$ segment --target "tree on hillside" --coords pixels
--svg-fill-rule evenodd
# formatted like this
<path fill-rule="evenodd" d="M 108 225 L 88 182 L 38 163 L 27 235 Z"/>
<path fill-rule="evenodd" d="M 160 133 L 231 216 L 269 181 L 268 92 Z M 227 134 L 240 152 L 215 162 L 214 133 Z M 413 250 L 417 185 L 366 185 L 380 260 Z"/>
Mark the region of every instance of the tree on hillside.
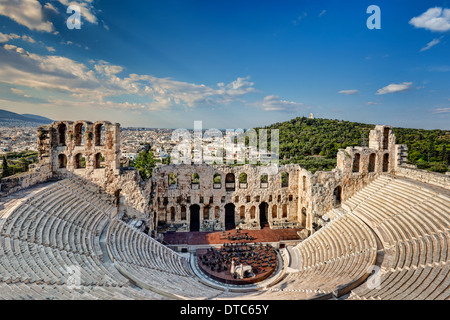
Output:
<path fill-rule="evenodd" d="M 9 166 L 8 167 L 7 159 L 5 155 L 3 155 L 2 161 L 2 171 L 1 178 L 5 178 L 9 176 L 11 176 L 11 170 Z"/>
<path fill-rule="evenodd" d="M 152 177 L 152 171 L 155 166 L 155 161 L 153 153 L 151 150 L 145 151 L 147 150 L 145 150 L 140 153 L 136 159 L 134 167 L 139 171 L 140 175 L 143 180 L 146 180 Z"/>

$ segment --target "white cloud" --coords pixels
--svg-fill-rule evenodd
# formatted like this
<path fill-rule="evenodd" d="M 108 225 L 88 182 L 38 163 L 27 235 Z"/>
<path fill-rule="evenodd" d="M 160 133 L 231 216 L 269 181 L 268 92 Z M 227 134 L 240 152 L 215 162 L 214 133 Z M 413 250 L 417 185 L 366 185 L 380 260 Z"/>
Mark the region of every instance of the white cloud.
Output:
<path fill-rule="evenodd" d="M 192 108 L 203 106 L 225 105 L 235 101 L 240 101 L 241 97 L 249 93 L 257 91 L 248 77 L 240 77 L 229 83 L 220 83 L 215 86 L 208 86 L 178 81 L 166 78 L 159 78 L 149 75 L 130 74 L 121 78 L 119 74 L 123 72 L 123 67 L 112 65 L 104 61 L 90 61 L 90 66 L 75 61 L 65 57 L 54 55 L 40 55 L 32 53 L 13 45 L 5 44 L 0 49 L 0 82 L 15 86 L 34 88 L 48 91 L 50 95 L 56 92 L 62 100 L 73 100 L 75 105 L 83 106 L 97 104 L 105 107 L 131 109 L 138 109 L 143 106 L 151 110 L 158 110 L 170 108 Z M 113 100 L 121 103 L 107 102 Z"/>
<path fill-rule="evenodd" d="M 13 88 L 11 88 L 11 92 L 12 92 L 17 95 L 23 96 L 27 98 L 30 98 L 30 96 L 26 94 L 25 93 L 24 91 L 19 89 Z"/>
<path fill-rule="evenodd" d="M 55 52 L 56 51 L 53 47 L 49 46 L 46 46 L 46 49 L 50 52 Z"/>
<path fill-rule="evenodd" d="M 450 30 L 450 9 L 438 7 L 434 7 L 429 9 L 424 13 L 417 17 L 413 18 L 408 22 L 417 28 L 423 28 L 432 31 L 445 32 Z"/>
<path fill-rule="evenodd" d="M 16 39 L 20 38 L 20 36 L 16 34 L 4 34 L 0 32 L 0 43 L 7 42 L 12 39 Z"/>
<path fill-rule="evenodd" d="M 450 108 L 436 108 L 436 109 L 431 112 L 433 113 L 450 113 Z"/>
<path fill-rule="evenodd" d="M 32 43 L 36 43 L 36 41 L 30 36 L 26 35 L 22 35 L 22 40 L 25 41 Z"/>
<path fill-rule="evenodd" d="M 43 21 L 42 7 L 39 1 L 35 0 L 2 0 L 0 3 L 0 14 L 8 17 L 18 23 L 27 27 L 31 30 L 41 31 L 52 32 L 54 28 L 52 23 L 47 21 Z"/>
<path fill-rule="evenodd" d="M 429 42 L 425 47 L 421 48 L 420 52 L 422 52 L 428 50 L 434 46 L 440 43 L 440 41 L 442 38 L 441 36 L 440 38 L 436 38 Z"/>
<path fill-rule="evenodd" d="M 352 90 L 342 90 L 337 93 L 348 95 L 354 95 L 358 93 L 359 91 L 355 89 L 350 89 Z"/>
<path fill-rule="evenodd" d="M 320 14 L 319 13 L 319 17 L 323 16 L 327 11 L 328 10 L 322 10 Z"/>
<path fill-rule="evenodd" d="M 296 111 L 305 108 L 305 104 L 291 101 L 283 100 L 279 97 L 275 95 L 268 95 L 263 100 L 247 104 L 254 107 L 260 108 L 266 111 Z"/>
<path fill-rule="evenodd" d="M 380 105 L 382 104 L 378 102 L 374 102 L 370 101 L 365 103 L 367 104 L 365 105 L 370 106 L 376 105 Z"/>
<path fill-rule="evenodd" d="M 55 13 L 59 13 L 59 11 L 50 3 L 46 3 L 44 6 L 44 8 L 54 11 Z"/>
<path fill-rule="evenodd" d="M 405 91 L 411 88 L 412 82 L 404 82 L 401 84 L 390 84 L 387 86 L 377 91 L 376 95 L 381 95 L 391 93 L 395 93 Z"/>

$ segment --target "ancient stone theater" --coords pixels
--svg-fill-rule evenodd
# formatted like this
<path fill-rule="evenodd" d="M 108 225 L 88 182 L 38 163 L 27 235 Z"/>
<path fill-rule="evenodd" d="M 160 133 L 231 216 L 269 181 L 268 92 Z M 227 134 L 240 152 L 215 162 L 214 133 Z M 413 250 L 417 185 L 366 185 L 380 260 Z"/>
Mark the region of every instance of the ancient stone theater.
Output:
<path fill-rule="evenodd" d="M 319 171 L 313 174 L 299 165 L 277 166 L 276 173 L 264 166 L 242 165 L 160 165 L 155 168 L 151 179 L 142 181 L 137 169 L 120 167 L 120 125 L 107 122 L 63 121 L 38 128 L 38 161 L 29 172 L 0 180 L 0 299 L 275 299 L 286 300 L 309 299 L 376 300 L 448 300 L 450 296 L 449 279 L 450 176 L 422 170 L 407 164 L 407 147 L 397 143 L 391 126 L 380 125 L 370 132 L 368 147 L 353 146 L 338 151 L 336 167 L 331 171 Z"/>

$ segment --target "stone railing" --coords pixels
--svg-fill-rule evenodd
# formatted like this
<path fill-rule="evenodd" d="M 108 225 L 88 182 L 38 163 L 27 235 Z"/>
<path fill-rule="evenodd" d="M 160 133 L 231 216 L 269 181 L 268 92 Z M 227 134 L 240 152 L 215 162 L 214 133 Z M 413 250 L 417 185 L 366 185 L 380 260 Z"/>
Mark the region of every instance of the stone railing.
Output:
<path fill-rule="evenodd" d="M 6 196 L 12 193 L 32 186 L 46 181 L 52 177 L 52 173 L 49 166 L 45 165 L 41 166 L 35 165 L 30 165 L 31 171 L 1 179 L 0 182 L 0 196 Z"/>
<path fill-rule="evenodd" d="M 397 166 L 395 173 L 396 175 L 404 177 L 415 180 L 421 182 L 434 185 L 445 188 L 450 190 L 450 175 L 433 172 L 419 169 L 418 170 L 416 166 L 408 165 Z"/>

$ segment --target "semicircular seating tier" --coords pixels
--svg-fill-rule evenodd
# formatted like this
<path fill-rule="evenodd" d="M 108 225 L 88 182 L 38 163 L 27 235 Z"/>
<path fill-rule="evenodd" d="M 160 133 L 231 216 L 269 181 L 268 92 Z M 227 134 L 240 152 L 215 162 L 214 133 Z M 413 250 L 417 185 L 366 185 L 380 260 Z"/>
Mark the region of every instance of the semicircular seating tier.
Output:
<path fill-rule="evenodd" d="M 137 288 L 114 268 L 112 264 L 105 263 L 100 244 L 100 234 L 109 221 L 109 215 L 114 206 L 104 201 L 85 185 L 75 181 L 64 180 L 30 189 L 5 202 L 4 208 L 0 213 L 0 298 L 5 299 L 161 299 L 166 298 L 154 292 Z"/>
<path fill-rule="evenodd" d="M 412 180 L 387 176 L 381 176 L 347 201 L 348 209 L 373 229 L 381 241 L 382 245 L 383 260 L 379 270 L 375 275 L 371 285 L 362 286 L 354 290 L 351 294 L 350 299 L 417 299 L 422 300 L 449 299 L 450 295 L 449 263 L 450 257 L 449 245 L 450 239 L 450 191 L 424 184 Z"/>

